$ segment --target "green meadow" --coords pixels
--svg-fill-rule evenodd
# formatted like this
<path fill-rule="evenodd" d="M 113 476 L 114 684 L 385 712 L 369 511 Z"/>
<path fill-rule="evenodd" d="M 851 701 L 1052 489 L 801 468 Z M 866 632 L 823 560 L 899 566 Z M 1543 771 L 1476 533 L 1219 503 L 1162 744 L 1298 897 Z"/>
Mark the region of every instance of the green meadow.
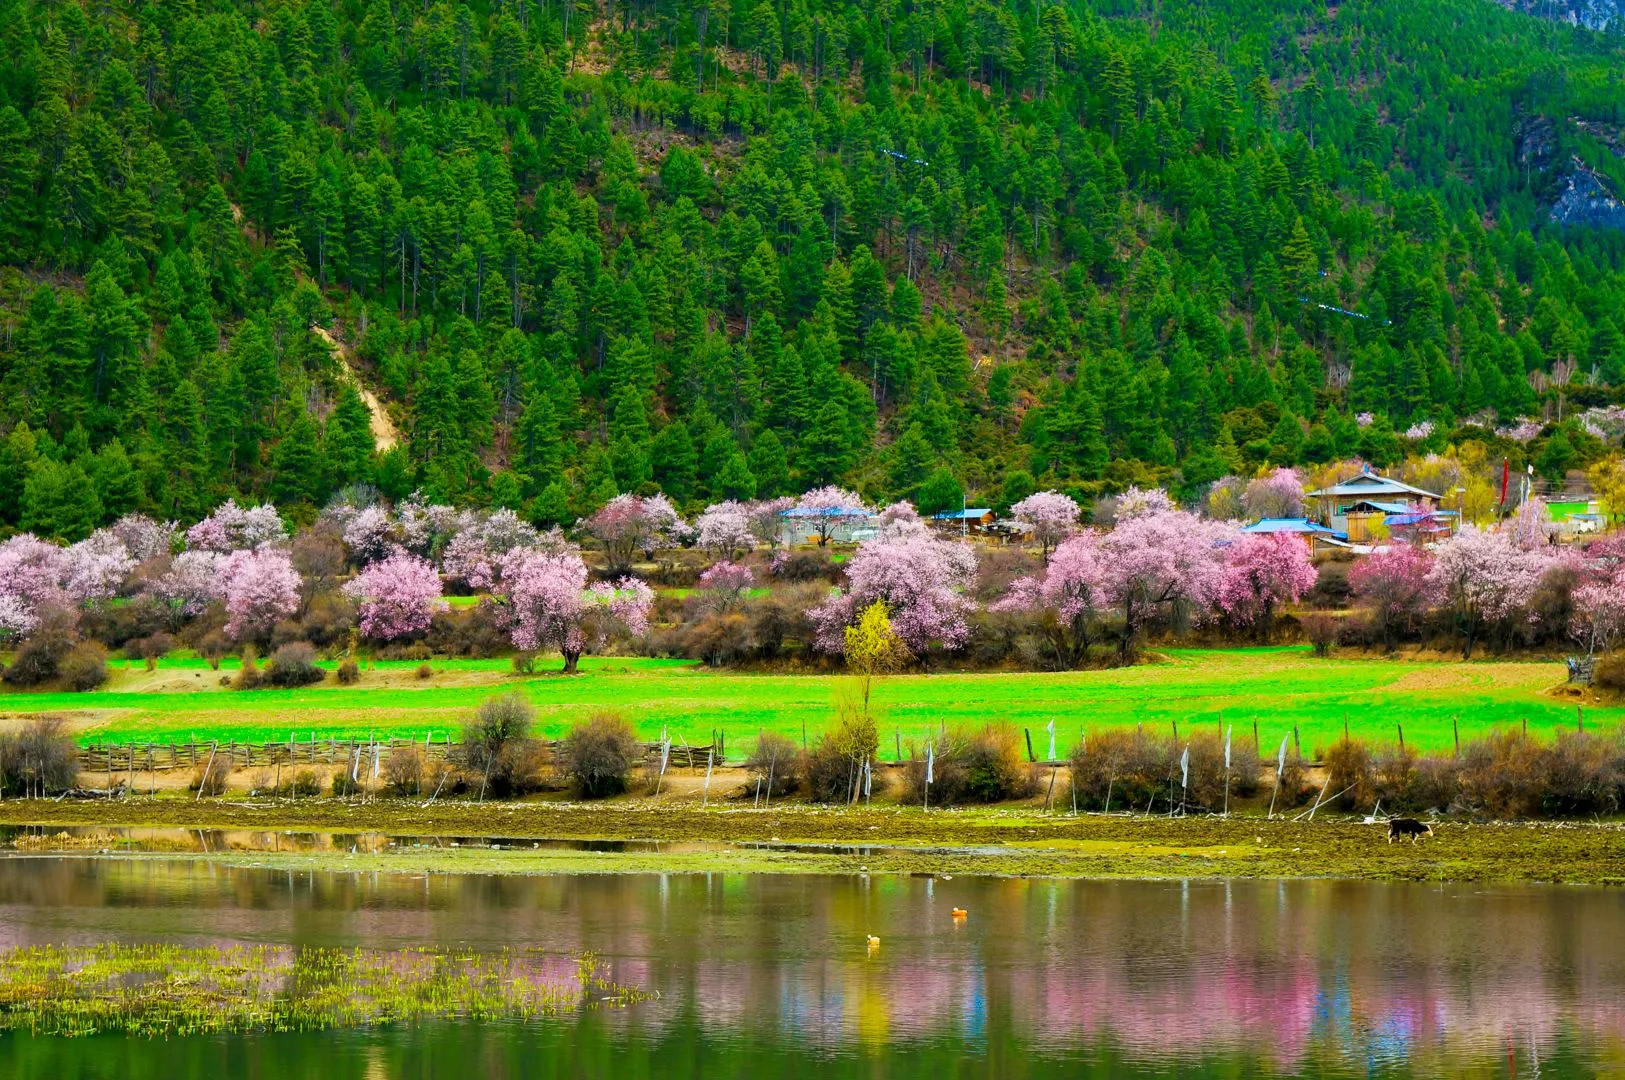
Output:
<path fill-rule="evenodd" d="M 1462 740 L 1525 723 L 1532 734 L 1577 724 L 1575 703 L 1546 693 L 1564 681 L 1560 662 L 1456 662 L 1314 657 L 1307 649 L 1173 650 L 1134 668 L 1063 673 L 917 673 L 879 680 L 875 694 L 884 756 L 941 728 L 1004 721 L 1029 729 L 1038 755 L 1048 753 L 1047 725 L 1054 720 L 1056 752 L 1062 756 L 1091 730 L 1140 724 L 1168 734 L 1233 725 L 1237 739 L 1252 739 L 1255 722 L 1266 755 L 1296 728 L 1305 754 L 1336 739 L 1344 730 L 1373 741 L 1394 742 L 1402 725 L 1406 744 L 1414 749 L 1448 749 L 1458 724 Z M 199 660 L 165 659 L 154 673 L 119 661 L 107 688 L 91 693 L 0 694 L 0 723 L 50 713 L 69 719 L 81 742 L 279 741 L 290 738 L 446 737 L 487 697 L 518 689 L 536 704 L 538 735 L 557 737 L 577 718 L 602 710 L 620 711 L 652 741 L 665 729 L 676 743 L 704 744 L 723 730 L 733 758 L 765 730 L 815 737 L 832 720 L 840 695 L 852 693 L 852 679 L 843 676 L 747 674 L 712 670 L 686 660 L 584 658 L 580 675 L 514 675 L 507 660 L 434 661 L 432 678 L 418 679 L 416 663 L 375 663 L 354 687 L 327 683 L 301 690 L 234 691 L 220 684 L 232 665 L 216 673 Z M 1625 709 L 1586 707 L 1585 725 L 1612 728 L 1625 718 Z"/>

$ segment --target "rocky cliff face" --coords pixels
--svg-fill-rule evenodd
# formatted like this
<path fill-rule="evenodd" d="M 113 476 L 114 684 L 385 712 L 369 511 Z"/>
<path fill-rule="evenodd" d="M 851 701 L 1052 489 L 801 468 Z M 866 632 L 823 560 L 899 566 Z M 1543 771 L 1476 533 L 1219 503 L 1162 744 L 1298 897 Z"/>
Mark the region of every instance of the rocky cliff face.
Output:
<path fill-rule="evenodd" d="M 1539 17 L 1562 21 L 1597 31 L 1603 31 L 1613 19 L 1625 17 L 1625 0 L 1510 0 L 1509 7 Z"/>
<path fill-rule="evenodd" d="M 1551 210 L 1551 220 L 1567 225 L 1614 229 L 1625 229 L 1625 205 L 1610 191 L 1606 181 L 1576 158 L 1572 160 L 1570 170 L 1563 179 L 1563 187 Z"/>

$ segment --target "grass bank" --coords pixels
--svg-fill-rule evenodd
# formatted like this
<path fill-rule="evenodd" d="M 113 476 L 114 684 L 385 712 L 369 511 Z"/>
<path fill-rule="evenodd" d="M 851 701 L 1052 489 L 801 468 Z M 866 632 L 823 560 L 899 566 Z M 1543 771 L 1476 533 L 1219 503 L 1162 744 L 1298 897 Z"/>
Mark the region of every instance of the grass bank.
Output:
<path fill-rule="evenodd" d="M 1577 721 L 1574 702 L 1548 693 L 1565 678 L 1559 662 L 1414 661 L 1355 658 L 1316 659 L 1307 648 L 1168 651 L 1160 661 L 1125 669 L 1057 673 L 915 674 L 883 679 L 876 692 L 884 755 L 941 727 L 1000 719 L 1031 729 L 1040 757 L 1049 750 L 1044 726 L 1055 720 L 1057 753 L 1064 756 L 1085 730 L 1145 724 L 1160 732 L 1232 724 L 1238 738 L 1251 738 L 1255 722 L 1266 754 L 1296 727 L 1306 754 L 1348 731 L 1368 741 L 1393 741 L 1401 724 L 1407 745 L 1420 750 L 1448 750 L 1458 727 L 1463 740 L 1500 727 L 1523 726 L 1542 736 Z M 221 675 L 197 660 L 165 660 L 154 673 L 120 661 L 107 688 L 92 693 L 0 694 L 0 722 L 50 713 L 69 717 L 81 742 L 279 741 L 290 737 L 438 737 L 461 724 L 484 697 L 518 688 L 538 707 L 537 735 L 556 738 L 576 719 L 604 708 L 620 711 L 650 740 L 667 728 L 675 739 L 705 744 L 715 729 L 726 732 L 731 757 L 747 750 L 760 730 L 815 737 L 830 720 L 842 676 L 747 674 L 711 670 L 687 661 L 638 658 L 588 658 L 580 675 L 515 675 L 506 660 L 434 660 L 432 678 L 418 678 L 417 663 L 376 663 L 354 687 L 331 682 L 301 690 L 234 691 L 220 685 Z M 1586 708 L 1588 724 L 1618 724 L 1625 708 Z"/>
<path fill-rule="evenodd" d="M 1434 839 L 1415 846 L 1387 843 L 1385 829 L 1338 816 L 1296 822 L 1252 816 L 1179 818 L 1049 814 L 1027 807 L 922 812 L 916 808 L 832 809 L 793 804 L 760 810 L 736 806 L 708 808 L 636 799 L 601 804 L 417 802 L 384 800 L 361 806 L 330 800 L 287 802 L 208 801 L 164 796 L 105 802 L 11 802 L 0 804 L 0 824 L 38 827 L 15 845 L 22 852 L 68 851 L 90 857 L 131 855 L 117 830 L 128 825 L 218 831 L 205 854 L 185 843 L 135 858 L 205 858 L 229 864 L 287 868 L 422 873 L 723 872 L 968 874 L 1121 878 L 1240 877 L 1625 884 L 1625 829 L 1616 824 L 1441 824 Z M 524 847 L 523 840 L 642 841 L 626 851 Z M 270 833 L 333 833 L 349 839 L 315 846 L 266 842 Z M 106 830 L 106 836 L 56 838 L 53 831 L 71 826 Z M 482 837 L 507 838 L 502 850 L 461 842 Z"/>

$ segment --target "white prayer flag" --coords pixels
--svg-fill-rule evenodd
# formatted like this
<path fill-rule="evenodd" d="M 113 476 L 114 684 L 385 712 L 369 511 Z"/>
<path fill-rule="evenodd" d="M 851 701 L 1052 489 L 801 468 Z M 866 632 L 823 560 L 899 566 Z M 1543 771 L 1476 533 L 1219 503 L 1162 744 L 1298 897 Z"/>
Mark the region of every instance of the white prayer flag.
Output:
<path fill-rule="evenodd" d="M 1231 766 L 1231 745 L 1232 727 L 1227 725 L 1226 732 L 1224 763 L 1225 768 L 1228 773 Z"/>
<path fill-rule="evenodd" d="M 1283 735 L 1278 754 L 1277 773 L 1279 778 L 1284 770 L 1284 765 L 1289 735 Z"/>
<path fill-rule="evenodd" d="M 1180 763 L 1182 776 L 1181 784 L 1182 790 L 1188 789 L 1189 746 L 1187 745 L 1182 754 Z"/>
<path fill-rule="evenodd" d="M 928 744 L 928 752 L 925 783 L 928 786 L 933 783 L 934 777 L 934 744 Z"/>

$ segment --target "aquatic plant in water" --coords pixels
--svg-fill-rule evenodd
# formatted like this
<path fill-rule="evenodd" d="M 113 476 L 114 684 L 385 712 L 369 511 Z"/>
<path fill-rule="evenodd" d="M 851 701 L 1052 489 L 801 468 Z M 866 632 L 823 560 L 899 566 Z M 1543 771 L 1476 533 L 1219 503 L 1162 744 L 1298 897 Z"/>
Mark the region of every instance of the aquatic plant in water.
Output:
<path fill-rule="evenodd" d="M 531 1021 L 601 1006 L 628 1006 L 645 995 L 606 980 L 593 956 L 564 957 L 531 951 L 469 952 L 437 949 L 373 950 L 270 946 L 188 947 L 174 945 L 106 943 L 88 946 L 29 946 L 0 951 L 0 1029 L 68 1036 L 118 1032 L 152 1037 L 200 1034 L 304 1031 L 377 1026 L 447 1019 Z"/>

